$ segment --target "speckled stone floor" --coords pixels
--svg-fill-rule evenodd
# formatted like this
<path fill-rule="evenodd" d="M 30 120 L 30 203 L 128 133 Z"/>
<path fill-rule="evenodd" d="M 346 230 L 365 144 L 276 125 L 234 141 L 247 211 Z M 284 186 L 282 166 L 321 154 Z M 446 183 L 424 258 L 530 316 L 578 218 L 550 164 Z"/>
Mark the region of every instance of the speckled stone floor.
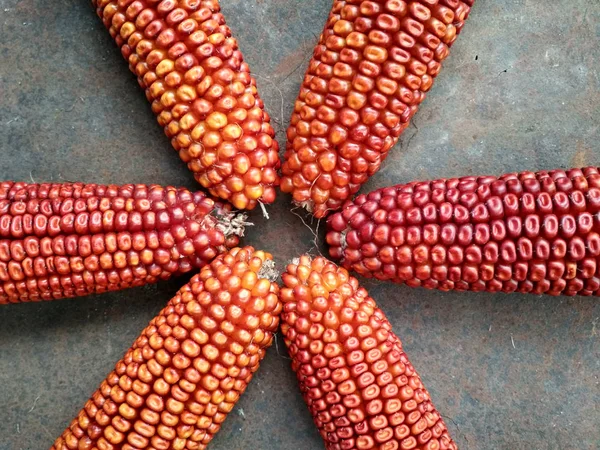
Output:
<path fill-rule="evenodd" d="M 381 170 L 362 191 L 413 180 L 600 164 L 600 2 L 581 0 L 478 0 L 463 33 L 426 101 Z M 388 316 L 462 449 L 600 449 L 600 304 L 597 299 L 428 292 L 369 281 L 365 283 Z M 87 0 L 0 0 L 0 179 L 110 183 L 156 183 L 197 187 L 158 126 L 143 94 Z M 185 280 L 178 279 L 162 284 L 106 295 L 48 303 L 0 307 L 0 450 L 35 450 L 48 448 L 148 322 Z M 284 132 L 303 73 L 332 1 L 223 0 L 223 9 L 253 71 L 283 145 Z M 214 450 L 322 449 L 323 445 L 300 396 L 280 339 L 281 356 L 272 347 L 259 373 L 210 447 Z M 314 246 L 312 234 L 290 210 L 289 198 L 282 195 L 271 209 L 270 221 L 253 212 L 255 224 L 244 242 L 273 252 L 280 265 Z"/>

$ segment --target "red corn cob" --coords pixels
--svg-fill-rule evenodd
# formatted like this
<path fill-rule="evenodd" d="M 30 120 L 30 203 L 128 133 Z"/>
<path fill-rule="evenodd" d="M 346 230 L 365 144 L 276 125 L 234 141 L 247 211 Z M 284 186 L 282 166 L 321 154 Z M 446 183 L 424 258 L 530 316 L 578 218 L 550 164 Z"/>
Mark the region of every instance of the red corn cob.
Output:
<path fill-rule="evenodd" d="M 312 260 L 306 255 L 288 266 L 282 277 L 284 286 L 281 291 L 281 299 L 283 303 L 282 328 L 299 382 L 301 391 L 328 450 L 371 449 L 386 450 L 409 449 L 435 450 L 458 449 L 449 436 L 447 427 L 431 401 L 430 396 L 403 350 L 399 338 L 392 332 L 390 323 L 371 297 L 346 270 L 321 257 Z"/>
<path fill-rule="evenodd" d="M 341 260 L 343 266 L 364 276 L 442 290 L 498 291 L 558 295 L 600 295 L 600 175 L 597 166 L 581 169 L 515 173 L 497 177 L 468 177 L 395 186 L 374 191 L 346 203 L 342 210 L 329 218 L 327 240 L 332 258 Z"/>
<path fill-rule="evenodd" d="M 257 93 L 256 83 L 222 14 L 217 0 L 92 0 L 98 14 L 128 61 L 131 71 L 135 74 L 164 130 L 182 159 L 194 173 L 196 180 L 214 195 L 232 202 L 235 207 L 242 209 L 253 209 L 259 201 L 271 204 L 275 198 L 275 187 L 279 182 L 277 172 L 279 165 L 278 146 L 270 120 Z"/>
<path fill-rule="evenodd" d="M 85 449 L 114 450 L 157 449 L 204 450 L 250 381 L 272 340 L 278 326 L 281 309 L 272 258 L 270 254 L 246 247 L 233 249 L 217 258 L 184 286 L 142 333 L 65 431 L 55 442 L 51 450 L 81 450 Z"/>
<path fill-rule="evenodd" d="M 240 243 L 237 235 L 242 235 L 245 215 L 232 213 L 230 206 L 215 202 L 202 193 L 168 187 L 138 185 L 110 186 L 76 183 L 52 184 L 36 184 L 1 182 L 0 187 L 0 304 L 65 298 L 121 289 L 154 282 L 204 266 L 218 254 Z"/>
<path fill-rule="evenodd" d="M 463 26 L 474 0 L 410 0 L 349 1 L 335 0 L 328 21 L 316 47 L 297 100 L 287 134 L 288 139 L 282 172 L 281 190 L 292 193 L 294 202 L 305 207 L 317 217 L 324 217 L 329 210 L 335 210 L 371 176 L 376 172 L 401 133 L 405 130 L 440 70 L 442 61 L 448 56 L 450 47 Z"/>

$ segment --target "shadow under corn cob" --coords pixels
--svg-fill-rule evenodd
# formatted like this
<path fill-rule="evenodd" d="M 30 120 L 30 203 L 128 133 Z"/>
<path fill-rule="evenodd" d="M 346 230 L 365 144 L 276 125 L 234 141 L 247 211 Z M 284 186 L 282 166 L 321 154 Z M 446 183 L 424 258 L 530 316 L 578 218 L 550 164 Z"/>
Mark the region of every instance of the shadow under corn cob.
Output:
<path fill-rule="evenodd" d="M 341 211 L 329 217 L 327 238 L 332 258 L 340 259 L 343 266 L 364 276 L 434 289 L 515 292 L 557 295 L 600 295 L 600 168 L 589 167 L 582 169 L 513 173 L 497 177 L 490 176 L 457 178 L 413 183 L 380 189 L 347 202 Z"/>
<path fill-rule="evenodd" d="M 458 448 L 449 436 L 446 425 L 431 401 L 430 396 L 403 350 L 399 338 L 392 332 L 390 323 L 371 297 L 347 271 L 322 257 L 303 256 L 288 266 L 282 278 L 284 284 L 280 296 L 283 304 L 282 330 L 303 395 L 328 450 L 372 449 L 387 450 L 454 450 Z"/>
<path fill-rule="evenodd" d="M 281 307 L 278 297 L 279 287 L 273 281 L 277 276 L 271 254 L 245 247 L 233 249 L 217 258 L 191 279 L 150 323 L 103 382 L 65 432 L 56 441 L 50 450 L 92 449 L 115 450 L 155 449 L 202 450 L 212 439 L 250 381 L 272 340 L 278 326 Z"/>
<path fill-rule="evenodd" d="M 121 289 L 150 283 L 202 267 L 220 253 L 237 245 L 243 232 L 245 215 L 232 213 L 230 205 L 216 202 L 202 193 L 168 187 L 138 185 L 108 186 L 82 183 L 36 184 L 1 182 L 0 187 L 0 304 L 59 299 Z"/>
<path fill-rule="evenodd" d="M 355 0 L 349 1 L 335 0 L 330 15 L 308 68 L 292 115 L 282 173 L 281 190 L 292 194 L 294 202 L 303 206 L 319 218 L 336 209 L 379 169 L 380 165 L 409 123 L 441 68 L 441 62 L 449 55 L 449 49 L 463 26 L 474 0 L 366 1 Z"/>
<path fill-rule="evenodd" d="M 214 195 L 227 200 L 240 209 L 253 209 L 258 202 L 271 203 L 275 200 L 275 187 L 279 182 L 277 171 L 279 166 L 278 145 L 274 138 L 274 132 L 257 91 L 255 81 L 222 14 L 218 0 L 92 0 L 97 11 L 144 89 L 160 124 L 183 160 L 194 174 L 197 181 Z"/>

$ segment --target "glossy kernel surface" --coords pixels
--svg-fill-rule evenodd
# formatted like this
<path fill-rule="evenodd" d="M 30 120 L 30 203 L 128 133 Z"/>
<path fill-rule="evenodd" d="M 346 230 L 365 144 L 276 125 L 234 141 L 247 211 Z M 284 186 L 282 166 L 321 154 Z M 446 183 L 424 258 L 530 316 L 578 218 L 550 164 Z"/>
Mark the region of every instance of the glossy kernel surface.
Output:
<path fill-rule="evenodd" d="M 281 299 L 283 304 L 282 329 L 303 396 L 328 450 L 357 449 L 397 450 L 401 449 L 442 450 L 458 448 L 449 436 L 447 428 L 417 373 L 404 352 L 399 338 L 393 333 L 390 323 L 371 297 L 347 271 L 322 257 L 303 256 L 289 265 L 282 277 Z"/>
<path fill-rule="evenodd" d="M 247 247 L 233 249 L 217 258 L 191 279 L 143 331 L 70 425 L 55 442 L 51 450 L 101 449 L 106 450 L 163 449 L 200 450 L 205 449 L 252 378 L 271 343 L 278 326 L 281 309 L 278 285 L 263 275 L 263 270 L 270 269 L 272 258 L 270 254 Z"/>
<path fill-rule="evenodd" d="M 221 12 L 218 0 L 138 0 L 134 1 L 92 0 L 97 12 L 116 42 L 152 105 L 152 109 L 176 151 L 194 174 L 197 181 L 213 195 L 228 200 L 238 209 L 253 209 L 259 201 L 271 204 L 275 198 L 275 187 L 279 182 L 277 171 L 279 164 L 278 147 L 270 119 L 258 94 L 255 80 L 252 76 L 235 39 Z"/>
<path fill-rule="evenodd" d="M 328 218 L 327 240 L 332 258 L 341 260 L 343 266 L 364 276 L 433 289 L 532 293 L 536 294 L 600 296 L 600 167 L 587 167 L 580 169 L 512 173 L 501 176 L 468 177 L 413 183 L 380 189 L 347 202 L 341 211 Z"/>

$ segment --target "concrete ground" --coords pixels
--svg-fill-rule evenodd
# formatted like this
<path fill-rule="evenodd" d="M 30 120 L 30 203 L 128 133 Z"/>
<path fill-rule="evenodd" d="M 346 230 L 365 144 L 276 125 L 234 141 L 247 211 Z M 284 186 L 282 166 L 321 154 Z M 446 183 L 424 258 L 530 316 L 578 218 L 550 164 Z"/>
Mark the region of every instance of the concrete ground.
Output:
<path fill-rule="evenodd" d="M 381 170 L 363 190 L 414 180 L 600 164 L 600 2 L 585 0 L 478 0 L 464 31 L 422 108 Z M 364 283 L 389 317 L 461 449 L 600 449 L 600 304 L 598 299 L 428 292 L 369 281 Z M 0 0 L 0 179 L 110 183 L 156 183 L 198 187 L 158 127 L 143 94 L 87 0 Z M 49 447 L 148 322 L 185 280 L 178 280 L 108 295 L 54 302 L 0 307 L 0 450 L 37 450 Z M 249 62 L 283 144 L 285 127 L 311 50 L 327 16 L 331 0 L 227 0 L 222 6 Z M 210 447 L 214 450 L 323 449 L 322 443 L 304 406 L 279 338 L 280 355 L 272 347 L 260 371 Z M 311 231 L 291 212 L 289 198 L 281 194 L 266 222 L 257 211 L 251 215 L 257 226 L 249 231 L 245 242 L 273 252 L 280 268 L 290 259 L 313 247 Z"/>

